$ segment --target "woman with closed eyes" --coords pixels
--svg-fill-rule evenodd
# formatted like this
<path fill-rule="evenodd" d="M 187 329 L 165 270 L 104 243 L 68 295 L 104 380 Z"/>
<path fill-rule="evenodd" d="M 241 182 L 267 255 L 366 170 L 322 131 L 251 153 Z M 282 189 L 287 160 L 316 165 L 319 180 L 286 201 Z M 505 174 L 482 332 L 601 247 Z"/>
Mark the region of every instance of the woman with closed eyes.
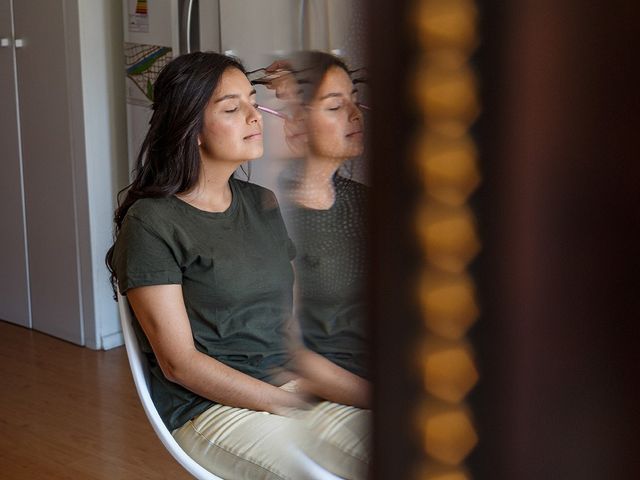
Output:
<path fill-rule="evenodd" d="M 310 407 L 308 395 L 299 391 L 300 375 L 292 365 L 288 340 L 292 306 L 293 260 L 296 251 L 287 233 L 273 192 L 232 176 L 243 162 L 259 158 L 263 154 L 262 119 L 255 101 L 255 92 L 239 62 L 223 55 L 198 52 L 177 57 L 162 70 L 154 86 L 153 115 L 137 161 L 135 176 L 115 214 L 116 242 L 106 255 L 115 288 L 126 296 L 136 318 L 134 329 L 150 364 L 152 398 L 164 422 L 183 449 L 207 469 L 226 479 L 295 479 L 314 478 L 295 454 L 299 446 L 322 445 L 323 439 L 313 439 L 295 418 L 296 412 Z M 327 376 L 324 399 L 341 402 L 340 379 Z M 356 461 L 341 455 L 341 463 Z M 335 455 L 333 446 L 327 455 Z"/>
<path fill-rule="evenodd" d="M 362 155 L 364 130 L 363 117 L 357 98 L 358 92 L 351 79 L 346 64 L 335 56 L 322 52 L 305 52 L 298 55 L 299 73 L 295 78 L 299 83 L 297 100 L 289 95 L 289 108 L 293 113 L 285 124 L 285 136 L 292 150 L 299 156 L 282 175 L 283 214 L 297 249 L 295 265 L 298 296 L 296 309 L 305 345 L 333 363 L 355 375 L 351 383 L 356 391 L 368 392 L 368 346 L 366 330 L 365 280 L 366 276 L 366 226 L 368 187 L 344 175 L 345 162 Z M 277 93 L 284 80 L 272 87 Z M 287 91 L 294 91 L 294 87 L 287 85 Z"/>
<path fill-rule="evenodd" d="M 323 381 L 323 372 L 332 371 L 336 377 L 342 379 L 340 403 L 345 406 L 325 411 L 313 408 L 307 416 L 308 424 L 322 436 L 325 425 L 332 425 L 331 418 L 341 418 L 341 441 L 356 450 L 361 458 L 369 458 L 370 383 L 365 288 L 367 272 L 367 211 L 368 187 L 345 174 L 344 164 L 363 153 L 363 116 L 358 103 L 358 94 L 345 63 L 333 55 L 318 51 L 298 53 L 289 61 L 279 61 L 267 69 L 278 68 L 292 74 L 281 73 L 268 87 L 276 92 L 277 97 L 286 102 L 288 114 L 284 126 L 285 138 L 294 159 L 290 159 L 280 177 L 280 191 L 284 219 L 296 247 L 294 316 L 300 328 L 300 348 L 294 358 L 296 367 L 304 379 L 306 390 L 322 398 L 335 387 Z"/>

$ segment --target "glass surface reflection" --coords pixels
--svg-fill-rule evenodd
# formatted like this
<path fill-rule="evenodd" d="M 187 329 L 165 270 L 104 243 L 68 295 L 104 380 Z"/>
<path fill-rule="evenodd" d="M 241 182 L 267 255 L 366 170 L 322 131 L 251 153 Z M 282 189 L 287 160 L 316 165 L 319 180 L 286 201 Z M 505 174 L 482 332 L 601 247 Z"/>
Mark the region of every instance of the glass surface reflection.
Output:
<path fill-rule="evenodd" d="M 344 167 L 348 161 L 361 155 L 364 148 L 364 119 L 358 104 L 358 91 L 350 77 L 348 68 L 342 60 L 330 54 L 315 51 L 297 54 L 295 60 L 277 62 L 269 68 L 298 65 L 303 66 L 273 80 L 268 87 L 287 103 L 284 134 L 294 159 L 287 161 L 280 174 L 279 191 L 285 221 L 297 251 L 295 262 L 297 293 L 296 315 L 299 320 L 305 345 L 334 363 L 362 378 L 369 378 L 366 332 L 366 311 L 364 288 L 367 262 L 366 247 L 366 227 L 368 187 L 352 178 L 351 172 Z"/>

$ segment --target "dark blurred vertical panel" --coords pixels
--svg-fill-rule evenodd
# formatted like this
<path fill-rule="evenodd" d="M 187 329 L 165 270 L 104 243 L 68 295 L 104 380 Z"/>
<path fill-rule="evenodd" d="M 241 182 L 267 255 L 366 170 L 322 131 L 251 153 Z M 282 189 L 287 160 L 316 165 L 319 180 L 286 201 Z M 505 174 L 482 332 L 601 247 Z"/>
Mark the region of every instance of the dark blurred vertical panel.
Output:
<path fill-rule="evenodd" d="M 478 129 L 482 149 L 485 180 L 477 200 L 485 250 L 477 265 L 484 315 L 474 332 L 482 369 L 482 382 L 474 397 L 481 442 L 471 461 L 476 479 L 604 479 L 640 478 L 640 469 L 635 445 L 639 428 L 637 383 L 639 378 L 640 260 L 639 254 L 640 192 L 637 27 L 640 22 L 640 4 L 626 1 L 593 2 L 536 0 L 520 0 L 511 2 L 480 1 L 483 11 L 483 45 L 479 61 L 484 87 L 484 114 Z"/>
<path fill-rule="evenodd" d="M 421 454 L 414 432 L 415 426 L 411 415 L 419 396 L 419 386 L 410 367 L 411 351 L 421 327 L 414 294 L 415 276 L 420 265 L 412 225 L 412 218 L 418 190 L 416 171 L 409 161 L 409 144 L 414 126 L 413 109 L 409 102 L 408 75 L 412 66 L 414 53 L 408 25 L 408 1 L 398 1 L 374 0 L 368 3 L 369 21 L 369 55 L 371 70 L 374 115 L 372 116 L 371 175 L 374 193 L 371 208 L 372 224 L 372 307 L 376 393 L 375 412 L 374 479 L 410 479 L 410 471 Z"/>

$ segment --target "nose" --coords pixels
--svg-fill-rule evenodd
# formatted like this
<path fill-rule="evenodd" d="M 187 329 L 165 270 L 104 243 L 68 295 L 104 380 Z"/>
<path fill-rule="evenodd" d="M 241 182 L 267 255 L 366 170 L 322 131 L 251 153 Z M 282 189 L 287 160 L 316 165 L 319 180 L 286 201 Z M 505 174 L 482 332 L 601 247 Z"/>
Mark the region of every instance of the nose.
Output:
<path fill-rule="evenodd" d="M 262 115 L 260 111 L 255 107 L 251 104 L 248 104 L 248 108 L 247 121 L 248 124 L 258 123 L 262 121 Z"/>
<path fill-rule="evenodd" d="M 351 109 L 350 111 L 349 120 L 352 122 L 357 121 L 361 121 L 363 116 L 362 111 L 356 102 L 350 102 Z"/>

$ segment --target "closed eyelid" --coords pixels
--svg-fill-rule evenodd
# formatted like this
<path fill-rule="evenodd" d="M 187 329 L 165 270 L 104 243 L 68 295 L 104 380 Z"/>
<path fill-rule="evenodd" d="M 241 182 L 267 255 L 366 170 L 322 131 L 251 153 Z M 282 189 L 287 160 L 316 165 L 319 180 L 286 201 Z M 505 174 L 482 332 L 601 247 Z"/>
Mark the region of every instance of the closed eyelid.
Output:
<path fill-rule="evenodd" d="M 221 102 L 220 108 L 224 110 L 229 110 L 233 108 L 239 108 L 243 103 L 247 103 L 253 106 L 257 105 L 255 97 L 251 97 L 247 100 L 243 100 L 238 98 L 230 98 L 225 101 Z M 230 100 L 234 100 L 233 102 Z"/>

